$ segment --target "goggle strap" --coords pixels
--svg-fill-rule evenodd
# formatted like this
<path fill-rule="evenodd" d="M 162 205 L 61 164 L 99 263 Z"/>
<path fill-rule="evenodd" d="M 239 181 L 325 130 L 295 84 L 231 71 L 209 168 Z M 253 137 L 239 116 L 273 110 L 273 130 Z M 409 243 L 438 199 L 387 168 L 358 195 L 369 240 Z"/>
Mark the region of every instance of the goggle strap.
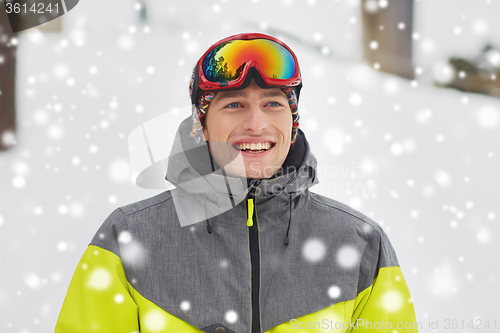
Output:
<path fill-rule="evenodd" d="M 199 84 L 200 80 L 198 64 L 197 64 L 194 71 L 194 75 L 195 75 L 194 79 L 193 88 L 191 94 L 191 100 L 193 105 L 197 105 L 198 101 L 199 90 Z"/>

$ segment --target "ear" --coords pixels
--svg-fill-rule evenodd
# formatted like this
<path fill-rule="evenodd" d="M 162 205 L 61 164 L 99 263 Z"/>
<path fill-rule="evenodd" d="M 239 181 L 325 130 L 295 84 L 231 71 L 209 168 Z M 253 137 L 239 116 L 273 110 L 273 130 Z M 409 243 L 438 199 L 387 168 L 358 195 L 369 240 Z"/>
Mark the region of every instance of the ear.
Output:
<path fill-rule="evenodd" d="M 203 141 L 207 142 L 206 137 L 208 137 L 207 133 L 206 135 L 206 130 L 202 124 L 202 126 L 201 137 Z"/>

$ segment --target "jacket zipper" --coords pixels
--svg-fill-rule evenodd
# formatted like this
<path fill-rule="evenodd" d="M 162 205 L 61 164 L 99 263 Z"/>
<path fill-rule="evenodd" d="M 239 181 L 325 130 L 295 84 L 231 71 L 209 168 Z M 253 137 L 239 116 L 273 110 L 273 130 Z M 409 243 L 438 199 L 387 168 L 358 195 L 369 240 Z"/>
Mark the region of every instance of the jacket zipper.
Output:
<path fill-rule="evenodd" d="M 251 260 L 251 300 L 252 316 L 251 333 L 261 333 L 260 318 L 259 296 L 260 292 L 260 262 L 259 239 L 258 227 L 255 214 L 255 189 L 260 183 L 260 181 L 253 181 L 247 201 L 248 215 L 247 225 L 249 229 L 250 258 Z"/>

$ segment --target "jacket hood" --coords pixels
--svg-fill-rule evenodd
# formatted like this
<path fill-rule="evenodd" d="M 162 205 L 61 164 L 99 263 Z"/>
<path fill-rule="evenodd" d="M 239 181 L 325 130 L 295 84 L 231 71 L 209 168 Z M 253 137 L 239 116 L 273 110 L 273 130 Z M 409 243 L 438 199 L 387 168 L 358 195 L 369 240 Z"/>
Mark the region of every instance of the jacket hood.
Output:
<path fill-rule="evenodd" d="M 301 129 L 298 130 L 296 142 L 292 145 L 283 166 L 272 178 L 257 180 L 227 175 L 217 164 L 209 152 L 207 143 L 201 140 L 198 145 L 189 136 L 192 125 L 192 120 L 189 116 L 179 125 L 168 161 L 168 167 L 165 179 L 177 187 L 171 191 L 181 225 L 184 226 L 199 222 L 221 214 L 240 204 L 247 196 L 252 186 L 256 188 L 254 196 L 258 205 L 278 196 L 283 195 L 294 197 L 302 193 L 312 186 L 318 183 L 317 174 L 317 161 L 310 149 L 309 143 Z M 238 154 L 235 159 L 242 159 L 242 155 Z"/>

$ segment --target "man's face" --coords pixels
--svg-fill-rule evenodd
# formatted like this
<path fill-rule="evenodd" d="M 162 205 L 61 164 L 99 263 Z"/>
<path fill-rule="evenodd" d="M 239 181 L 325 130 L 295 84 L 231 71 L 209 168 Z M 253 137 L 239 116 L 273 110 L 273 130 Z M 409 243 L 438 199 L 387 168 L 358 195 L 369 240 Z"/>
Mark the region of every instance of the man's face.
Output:
<path fill-rule="evenodd" d="M 279 170 L 286 158 L 290 148 L 292 125 L 292 114 L 286 95 L 278 88 L 262 89 L 253 81 L 246 89 L 222 92 L 218 92 L 211 102 L 205 118 L 204 135 L 209 144 L 211 154 L 219 165 L 230 175 L 255 179 L 270 178 Z M 234 159 L 241 151 L 243 163 L 237 163 Z"/>

